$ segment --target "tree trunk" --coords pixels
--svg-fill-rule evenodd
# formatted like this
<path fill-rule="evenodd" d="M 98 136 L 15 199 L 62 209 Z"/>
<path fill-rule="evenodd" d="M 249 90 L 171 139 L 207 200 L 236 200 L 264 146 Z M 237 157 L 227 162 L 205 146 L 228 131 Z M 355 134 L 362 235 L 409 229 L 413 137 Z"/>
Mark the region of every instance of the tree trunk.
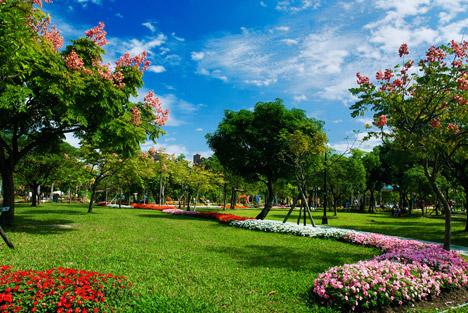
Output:
<path fill-rule="evenodd" d="M 426 160 L 424 167 L 425 172 L 425 176 L 427 177 L 430 184 L 433 190 L 436 194 L 438 198 L 442 203 L 445 216 L 445 222 L 444 241 L 443 248 L 446 250 L 450 251 L 451 241 L 451 214 L 450 207 L 447 200 L 440 189 L 436 182 L 437 169 L 433 170 L 433 174 L 429 173 L 428 161 Z M 437 167 L 437 160 L 434 166 Z"/>
<path fill-rule="evenodd" d="M 466 216 L 466 222 L 464 231 L 467 232 L 468 232 L 468 191 L 465 187 L 464 191 L 465 189 L 465 200 L 466 208 L 465 206 Z"/>
<path fill-rule="evenodd" d="M 370 201 L 369 206 L 368 213 L 374 213 L 375 205 L 375 201 L 374 190 L 372 189 L 370 189 Z"/>
<path fill-rule="evenodd" d="M 234 187 L 232 187 L 231 192 L 231 198 L 230 205 L 230 209 L 235 209 L 236 199 L 237 191 L 236 193 L 236 188 Z"/>
<path fill-rule="evenodd" d="M 194 211 L 196 211 L 198 199 L 199 192 L 199 188 L 197 188 L 195 200 L 194 207 Z"/>
<path fill-rule="evenodd" d="M 261 220 L 265 219 L 265 218 L 271 209 L 272 207 L 272 202 L 274 194 L 273 191 L 273 184 L 271 180 L 269 179 L 267 183 L 268 192 L 267 199 L 267 200 L 263 209 L 256 217 L 256 219 L 260 219 Z"/>
<path fill-rule="evenodd" d="M 54 196 L 54 186 L 55 182 L 54 181 L 51 185 L 51 189 L 49 198 L 49 202 L 53 202 Z"/>
<path fill-rule="evenodd" d="M 190 211 L 191 193 L 189 189 L 188 193 L 187 206 L 187 211 Z"/>
<path fill-rule="evenodd" d="M 38 186 L 37 184 L 33 184 L 31 185 L 32 189 L 31 206 L 32 207 L 37 207 L 38 191 Z"/>
<path fill-rule="evenodd" d="M 92 213 L 93 205 L 94 200 L 95 202 L 95 198 L 97 186 L 97 184 L 95 183 L 91 185 L 91 195 L 88 210 L 87 214 L 88 213 Z"/>
<path fill-rule="evenodd" d="M 223 207 L 223 211 L 227 210 L 226 209 L 226 207 L 227 193 L 226 195 L 227 191 L 227 183 L 225 183 L 224 186 L 224 192 Z M 468 224 L 468 218 L 467 220 L 467 226 Z"/>
<path fill-rule="evenodd" d="M 2 206 L 11 208 L 6 212 L 2 212 L 0 219 L 4 224 L 6 226 L 13 226 L 14 222 L 15 205 L 14 200 L 15 193 L 14 192 L 14 187 L 13 170 L 5 167 L 1 167 L 1 173 L 3 184 L 3 202 Z"/>

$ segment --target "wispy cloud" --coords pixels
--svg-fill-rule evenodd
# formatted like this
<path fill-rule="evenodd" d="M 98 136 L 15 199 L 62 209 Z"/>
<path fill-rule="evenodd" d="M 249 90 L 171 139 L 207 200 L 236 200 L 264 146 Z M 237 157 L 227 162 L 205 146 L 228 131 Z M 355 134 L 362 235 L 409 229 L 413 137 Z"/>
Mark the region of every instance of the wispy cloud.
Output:
<path fill-rule="evenodd" d="M 205 55 L 204 52 L 192 52 L 191 55 L 192 60 L 201 60 L 203 59 Z"/>
<path fill-rule="evenodd" d="M 163 66 L 159 65 L 152 65 L 150 66 L 149 66 L 148 70 L 149 72 L 160 73 L 165 72 L 166 70 Z"/>
<path fill-rule="evenodd" d="M 281 1 L 277 1 L 276 9 L 282 11 L 293 12 L 297 12 L 308 9 L 308 8 L 312 8 L 317 9 L 320 5 L 320 1 L 304 0 L 297 1 L 295 0 L 286 1 L 288 0 L 285 0 Z"/>
<path fill-rule="evenodd" d="M 156 27 L 150 22 L 144 22 L 146 23 L 142 23 L 142 25 L 149 29 L 151 32 L 155 32 L 156 31 Z"/>
<path fill-rule="evenodd" d="M 174 32 L 170 35 L 172 35 L 172 37 L 178 41 L 183 42 L 185 41 L 185 39 L 181 37 L 177 36 L 176 35 Z"/>

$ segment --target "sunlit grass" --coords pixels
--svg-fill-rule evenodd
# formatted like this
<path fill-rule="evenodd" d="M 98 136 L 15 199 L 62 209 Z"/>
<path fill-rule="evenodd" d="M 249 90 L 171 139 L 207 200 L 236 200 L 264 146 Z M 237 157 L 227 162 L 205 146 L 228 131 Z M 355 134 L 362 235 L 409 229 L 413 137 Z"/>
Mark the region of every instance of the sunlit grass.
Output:
<path fill-rule="evenodd" d="M 16 227 L 7 229 L 8 236 L 15 245 L 15 250 L 9 250 L 3 242 L 0 246 L 0 257 L 4 265 L 12 265 L 18 268 L 40 270 L 59 267 L 74 268 L 125 276 L 133 285 L 135 292 L 139 294 L 135 312 L 293 312 L 328 311 L 307 302 L 307 293 L 317 275 L 330 267 L 371 258 L 378 251 L 339 242 L 244 230 L 219 224 L 215 221 L 181 216 L 174 216 L 156 211 L 129 209 L 115 209 L 96 207 L 93 214 L 86 214 L 87 206 L 80 204 L 48 204 L 37 208 L 18 206 L 16 216 Z"/>

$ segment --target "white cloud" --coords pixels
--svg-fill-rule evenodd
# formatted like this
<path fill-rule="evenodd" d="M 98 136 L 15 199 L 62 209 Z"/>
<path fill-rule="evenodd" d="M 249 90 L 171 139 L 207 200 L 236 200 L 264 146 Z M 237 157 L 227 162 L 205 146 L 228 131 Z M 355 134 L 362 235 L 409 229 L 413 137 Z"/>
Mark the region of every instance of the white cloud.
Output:
<path fill-rule="evenodd" d="M 122 48 L 127 51 L 132 55 L 137 55 L 145 51 L 149 54 L 151 54 L 153 48 L 158 47 L 162 45 L 166 42 L 167 38 L 164 34 L 160 33 L 155 38 L 137 39 L 135 38 L 123 43 L 124 44 Z"/>
<path fill-rule="evenodd" d="M 77 0 L 77 2 L 81 4 L 83 8 L 87 7 L 87 6 L 89 2 L 97 5 L 101 5 L 101 0 Z"/>
<path fill-rule="evenodd" d="M 155 32 L 156 30 L 155 26 L 153 26 L 151 22 L 144 22 L 146 23 L 142 23 L 142 25 L 148 28 L 151 32 Z"/>
<path fill-rule="evenodd" d="M 282 39 L 281 41 L 286 43 L 288 45 L 296 45 L 298 44 L 298 40 L 294 39 L 286 38 L 287 39 Z"/>
<path fill-rule="evenodd" d="M 297 102 L 303 101 L 307 100 L 307 98 L 303 93 L 302 95 L 296 96 L 293 97 L 293 99 Z"/>
<path fill-rule="evenodd" d="M 276 7 L 275 7 L 277 10 L 291 12 L 297 12 L 308 9 L 308 8 L 312 8 L 317 9 L 320 5 L 320 1 L 305 0 L 299 1 L 293 0 L 289 0 L 291 1 L 278 1 Z"/>
<path fill-rule="evenodd" d="M 263 7 L 267 7 L 267 5 L 262 1 L 260 1 L 260 5 Z"/>
<path fill-rule="evenodd" d="M 118 13 L 116 13 L 115 16 L 120 18 L 124 18 L 124 16 L 122 14 Z"/>
<path fill-rule="evenodd" d="M 195 131 L 199 132 L 203 132 L 203 129 L 201 128 L 196 128 Z"/>
<path fill-rule="evenodd" d="M 291 29 L 290 28 L 289 26 L 278 26 L 273 29 L 273 30 L 285 32 L 287 32 Z"/>
<path fill-rule="evenodd" d="M 192 60 L 201 60 L 203 59 L 205 55 L 204 52 L 192 52 L 191 55 Z"/>
<path fill-rule="evenodd" d="M 245 82 L 249 84 L 253 84 L 259 87 L 266 86 L 270 86 L 268 85 L 273 84 L 277 82 L 277 79 L 267 79 L 263 80 L 245 80 Z"/>
<path fill-rule="evenodd" d="M 176 34 L 174 32 L 170 35 L 172 35 L 172 37 L 178 41 L 184 42 L 185 40 L 184 38 L 176 36 Z"/>
<path fill-rule="evenodd" d="M 148 67 L 148 71 L 150 72 L 159 73 L 165 72 L 166 70 L 163 66 L 159 65 L 155 65 L 155 66 L 152 65 Z"/>

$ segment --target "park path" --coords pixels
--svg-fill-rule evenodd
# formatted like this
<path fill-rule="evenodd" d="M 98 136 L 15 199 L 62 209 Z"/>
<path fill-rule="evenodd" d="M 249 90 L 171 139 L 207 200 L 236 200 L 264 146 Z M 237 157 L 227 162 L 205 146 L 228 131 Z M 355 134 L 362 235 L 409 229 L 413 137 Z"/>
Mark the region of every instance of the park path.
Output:
<path fill-rule="evenodd" d="M 468 256 L 468 247 L 458 245 L 454 245 L 452 243 L 451 247 L 451 250 L 455 251 L 462 255 Z M 398 236 L 386 235 L 387 236 L 404 240 L 416 240 L 424 243 L 431 244 L 443 245 L 442 243 L 415 239 L 402 237 Z M 343 230 L 348 230 L 363 233 L 371 233 L 373 232 L 369 232 L 351 229 L 347 229 L 330 226 L 324 225 L 316 225 L 316 227 L 332 229 Z M 293 225 L 297 225 L 297 223 L 293 222 L 285 222 Z M 309 223 L 306 227 L 312 227 Z"/>

